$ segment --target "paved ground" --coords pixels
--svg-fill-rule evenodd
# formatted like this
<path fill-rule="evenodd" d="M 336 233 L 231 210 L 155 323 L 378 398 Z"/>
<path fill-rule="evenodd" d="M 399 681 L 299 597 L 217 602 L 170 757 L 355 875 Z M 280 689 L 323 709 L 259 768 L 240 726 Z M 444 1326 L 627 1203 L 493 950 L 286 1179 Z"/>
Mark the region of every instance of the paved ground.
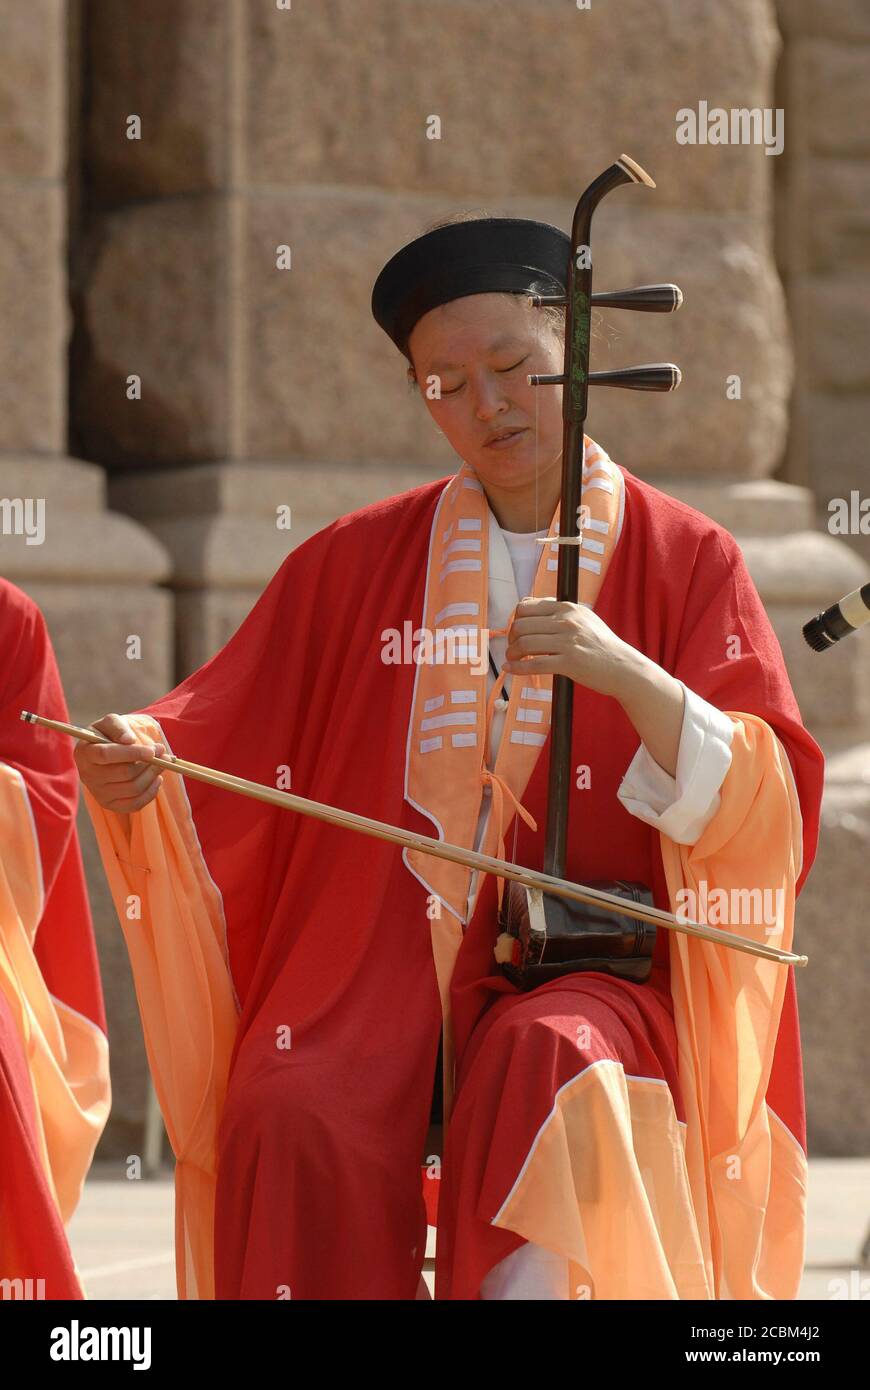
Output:
<path fill-rule="evenodd" d="M 129 1181 L 118 1177 L 116 1166 L 96 1165 L 70 1229 L 73 1250 L 89 1296 L 96 1299 L 171 1299 L 175 1297 L 173 1242 L 173 1188 L 170 1174 L 158 1180 Z M 860 1251 L 870 1226 L 870 1158 L 866 1159 L 813 1159 L 810 1163 L 810 1184 L 807 1261 L 800 1295 L 801 1299 L 828 1299 L 834 1296 L 870 1299 L 870 1266 L 860 1266 Z M 433 1265 L 430 1257 L 423 1273 L 431 1292 L 433 1288 Z M 430 1228 L 427 1255 L 434 1254 L 434 1231 Z"/>

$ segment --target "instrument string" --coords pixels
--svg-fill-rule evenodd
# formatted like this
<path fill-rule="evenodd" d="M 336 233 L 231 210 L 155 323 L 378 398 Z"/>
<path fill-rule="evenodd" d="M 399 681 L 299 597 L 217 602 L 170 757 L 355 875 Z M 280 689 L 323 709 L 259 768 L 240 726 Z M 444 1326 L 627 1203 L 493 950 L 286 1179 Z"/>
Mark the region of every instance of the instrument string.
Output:
<path fill-rule="evenodd" d="M 519 816 L 516 812 L 514 815 L 514 830 L 511 863 L 516 865 L 516 859 L 518 835 Z M 511 911 L 512 885 L 508 883 L 506 892 L 507 894 L 507 923 L 509 931 L 511 923 Z"/>
<path fill-rule="evenodd" d="M 536 532 L 540 529 L 539 510 L 539 402 L 540 392 L 538 387 L 534 387 L 535 413 L 535 523 L 534 528 Z"/>

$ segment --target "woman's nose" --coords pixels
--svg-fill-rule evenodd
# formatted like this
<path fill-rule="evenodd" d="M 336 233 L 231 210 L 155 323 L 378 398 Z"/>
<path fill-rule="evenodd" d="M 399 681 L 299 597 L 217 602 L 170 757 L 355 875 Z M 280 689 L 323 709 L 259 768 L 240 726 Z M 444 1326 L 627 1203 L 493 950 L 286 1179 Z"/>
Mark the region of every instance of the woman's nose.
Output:
<path fill-rule="evenodd" d="M 502 408 L 510 404 L 506 392 L 504 384 L 496 378 L 488 381 L 482 381 L 475 388 L 474 395 L 476 412 L 479 418 L 486 419 Z"/>

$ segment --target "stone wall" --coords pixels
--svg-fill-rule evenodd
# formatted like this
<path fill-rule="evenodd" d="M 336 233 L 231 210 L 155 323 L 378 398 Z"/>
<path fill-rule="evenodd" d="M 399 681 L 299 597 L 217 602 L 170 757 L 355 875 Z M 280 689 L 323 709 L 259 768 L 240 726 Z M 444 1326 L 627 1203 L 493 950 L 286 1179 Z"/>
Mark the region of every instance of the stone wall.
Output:
<path fill-rule="evenodd" d="M 777 102 L 787 110 L 785 149 L 776 166 L 776 255 L 786 291 L 796 368 L 788 445 L 779 477 L 807 486 L 813 498 L 818 528 L 851 548 L 861 564 L 853 583 L 839 591 L 830 575 L 823 608 L 866 579 L 870 550 L 870 473 L 866 443 L 870 429 L 870 183 L 870 11 L 864 0 L 778 0 L 777 17 L 785 42 L 777 80 Z M 859 942 L 864 912 L 870 844 L 870 731 L 865 708 L 853 726 L 834 737 L 828 718 L 849 680 L 843 647 L 854 644 L 847 661 L 860 661 L 859 683 L 866 689 L 870 643 L 866 629 L 814 661 L 821 726 L 811 726 L 829 755 L 819 854 L 800 903 L 803 949 L 811 956 L 811 968 L 798 977 L 805 1056 L 809 1142 L 817 1154 L 867 1153 L 866 1079 L 858 1062 L 870 1043 L 870 1018 L 858 999 L 866 996 L 867 976 Z M 850 529 L 838 529 L 830 506 L 836 498 L 849 505 Z"/>
<path fill-rule="evenodd" d="M 92 202 L 80 308 L 83 328 L 74 397 L 75 422 L 91 456 L 128 472 L 203 461 L 416 462 L 423 476 L 452 468 L 452 455 L 407 395 L 401 359 L 370 316 L 371 282 L 386 258 L 427 222 L 462 205 L 568 223 L 579 191 L 623 148 L 653 173 L 658 189 L 620 189 L 595 216 L 597 284 L 679 278 L 687 300 L 677 316 L 609 315 L 596 366 L 671 356 L 685 368 L 684 387 L 674 399 L 596 392 L 589 426 L 636 472 L 766 476 L 777 466 L 784 446 L 791 365 L 784 301 L 770 246 L 772 161 L 760 147 L 677 144 L 675 112 L 702 92 L 721 105 L 768 105 L 779 40 L 770 5 L 754 0 L 676 0 L 652 6 L 642 0 L 583 11 L 540 1 L 451 0 L 429 7 L 412 0 L 338 0 L 299 8 L 170 0 L 121 10 L 110 0 L 96 0 L 88 8 L 87 52 L 92 84 L 83 146 Z M 142 401 L 127 401 L 123 385 L 132 371 L 143 378 Z M 742 399 L 726 400 L 725 378 L 735 372 L 743 379 Z M 291 247 L 292 269 L 276 269 L 277 247 Z M 130 115 L 141 117 L 141 139 L 125 138 Z M 426 138 L 432 116 L 441 120 L 440 139 Z M 617 74 L 634 71 L 645 79 L 623 83 Z"/>
<path fill-rule="evenodd" d="M 780 100 L 788 106 L 787 134 L 777 188 L 777 255 L 786 287 L 796 358 L 796 376 L 785 478 L 808 485 L 816 496 L 820 526 L 828 525 L 832 498 L 849 499 L 854 491 L 865 505 L 864 529 L 847 532 L 844 538 L 866 562 L 870 560 L 870 267 L 870 7 L 865 0 L 779 0 L 777 13 L 787 43 L 779 77 Z"/>
<path fill-rule="evenodd" d="M 72 721 L 85 724 L 111 709 L 135 709 L 171 685 L 172 594 L 159 585 L 170 576 L 169 558 L 157 539 L 133 519 L 106 511 L 106 475 L 101 467 L 69 457 L 67 425 L 69 307 L 67 245 L 69 150 L 68 63 L 77 50 L 63 0 L 0 0 L 3 61 L 0 65 L 0 172 L 4 194 L 0 202 L 0 498 L 44 501 L 45 535 L 40 544 L 12 531 L 0 533 L 0 573 L 30 595 L 43 611 L 57 656 Z M 113 1109 L 101 1153 L 140 1152 L 148 1072 L 129 965 L 86 811 L 80 806 L 79 824 L 105 992 L 111 1049 Z M 126 658 L 128 635 L 142 637 L 141 659 Z"/>

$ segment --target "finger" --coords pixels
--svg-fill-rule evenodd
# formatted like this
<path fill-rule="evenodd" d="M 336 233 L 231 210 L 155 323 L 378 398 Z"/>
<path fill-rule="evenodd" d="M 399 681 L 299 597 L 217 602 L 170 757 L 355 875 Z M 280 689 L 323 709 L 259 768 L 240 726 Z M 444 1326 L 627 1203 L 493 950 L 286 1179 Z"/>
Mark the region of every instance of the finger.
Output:
<path fill-rule="evenodd" d="M 140 765 L 134 764 L 128 768 L 117 767 L 108 770 L 101 779 L 100 786 L 108 792 L 114 791 L 116 795 L 131 796 L 138 795 L 149 787 L 162 774 L 160 769 L 149 764 Z"/>
<path fill-rule="evenodd" d="M 506 662 L 504 668 L 507 672 L 525 675 L 532 673 L 543 674 L 559 674 L 564 662 L 557 656 L 549 655 L 544 656 L 531 657 L 521 660 Z"/>
<path fill-rule="evenodd" d="M 531 633 L 552 633 L 563 631 L 566 625 L 564 616 L 558 615 L 551 616 L 541 615 L 536 615 L 522 618 L 515 618 L 509 630 L 508 635 L 509 639 Z"/>
<path fill-rule="evenodd" d="M 97 766 L 152 761 L 157 754 L 154 745 L 137 743 L 126 744 L 114 743 L 90 745 L 91 759 L 92 763 Z"/>
<path fill-rule="evenodd" d="M 530 597 L 522 598 L 515 610 L 515 616 L 545 615 L 556 611 L 563 606 L 562 602 L 550 597 Z"/>
<path fill-rule="evenodd" d="M 127 742 L 136 741 L 136 737 L 129 723 L 124 717 L 114 713 L 110 713 L 92 724 L 92 728 L 113 741 L 122 741 Z"/>
<path fill-rule="evenodd" d="M 155 799 L 161 789 L 163 778 L 159 777 L 154 784 L 145 792 L 133 798 L 120 798 L 106 804 L 106 808 L 121 813 L 130 813 L 141 809 Z"/>
<path fill-rule="evenodd" d="M 130 746 L 135 744 L 148 748 L 154 748 L 157 756 L 161 756 L 165 751 L 165 745 L 160 741 L 153 741 L 149 739 L 140 739 L 133 729 L 128 719 L 122 716 L 112 713 L 105 716 L 91 725 L 92 729 L 112 741 Z M 99 745 L 85 745 L 89 747 L 94 747 Z"/>
<path fill-rule="evenodd" d="M 509 645 L 506 651 L 506 658 L 512 660 L 531 655 L 548 654 L 557 655 L 565 651 L 566 641 L 554 640 L 553 635 L 541 635 L 531 634 L 520 638 Z"/>

